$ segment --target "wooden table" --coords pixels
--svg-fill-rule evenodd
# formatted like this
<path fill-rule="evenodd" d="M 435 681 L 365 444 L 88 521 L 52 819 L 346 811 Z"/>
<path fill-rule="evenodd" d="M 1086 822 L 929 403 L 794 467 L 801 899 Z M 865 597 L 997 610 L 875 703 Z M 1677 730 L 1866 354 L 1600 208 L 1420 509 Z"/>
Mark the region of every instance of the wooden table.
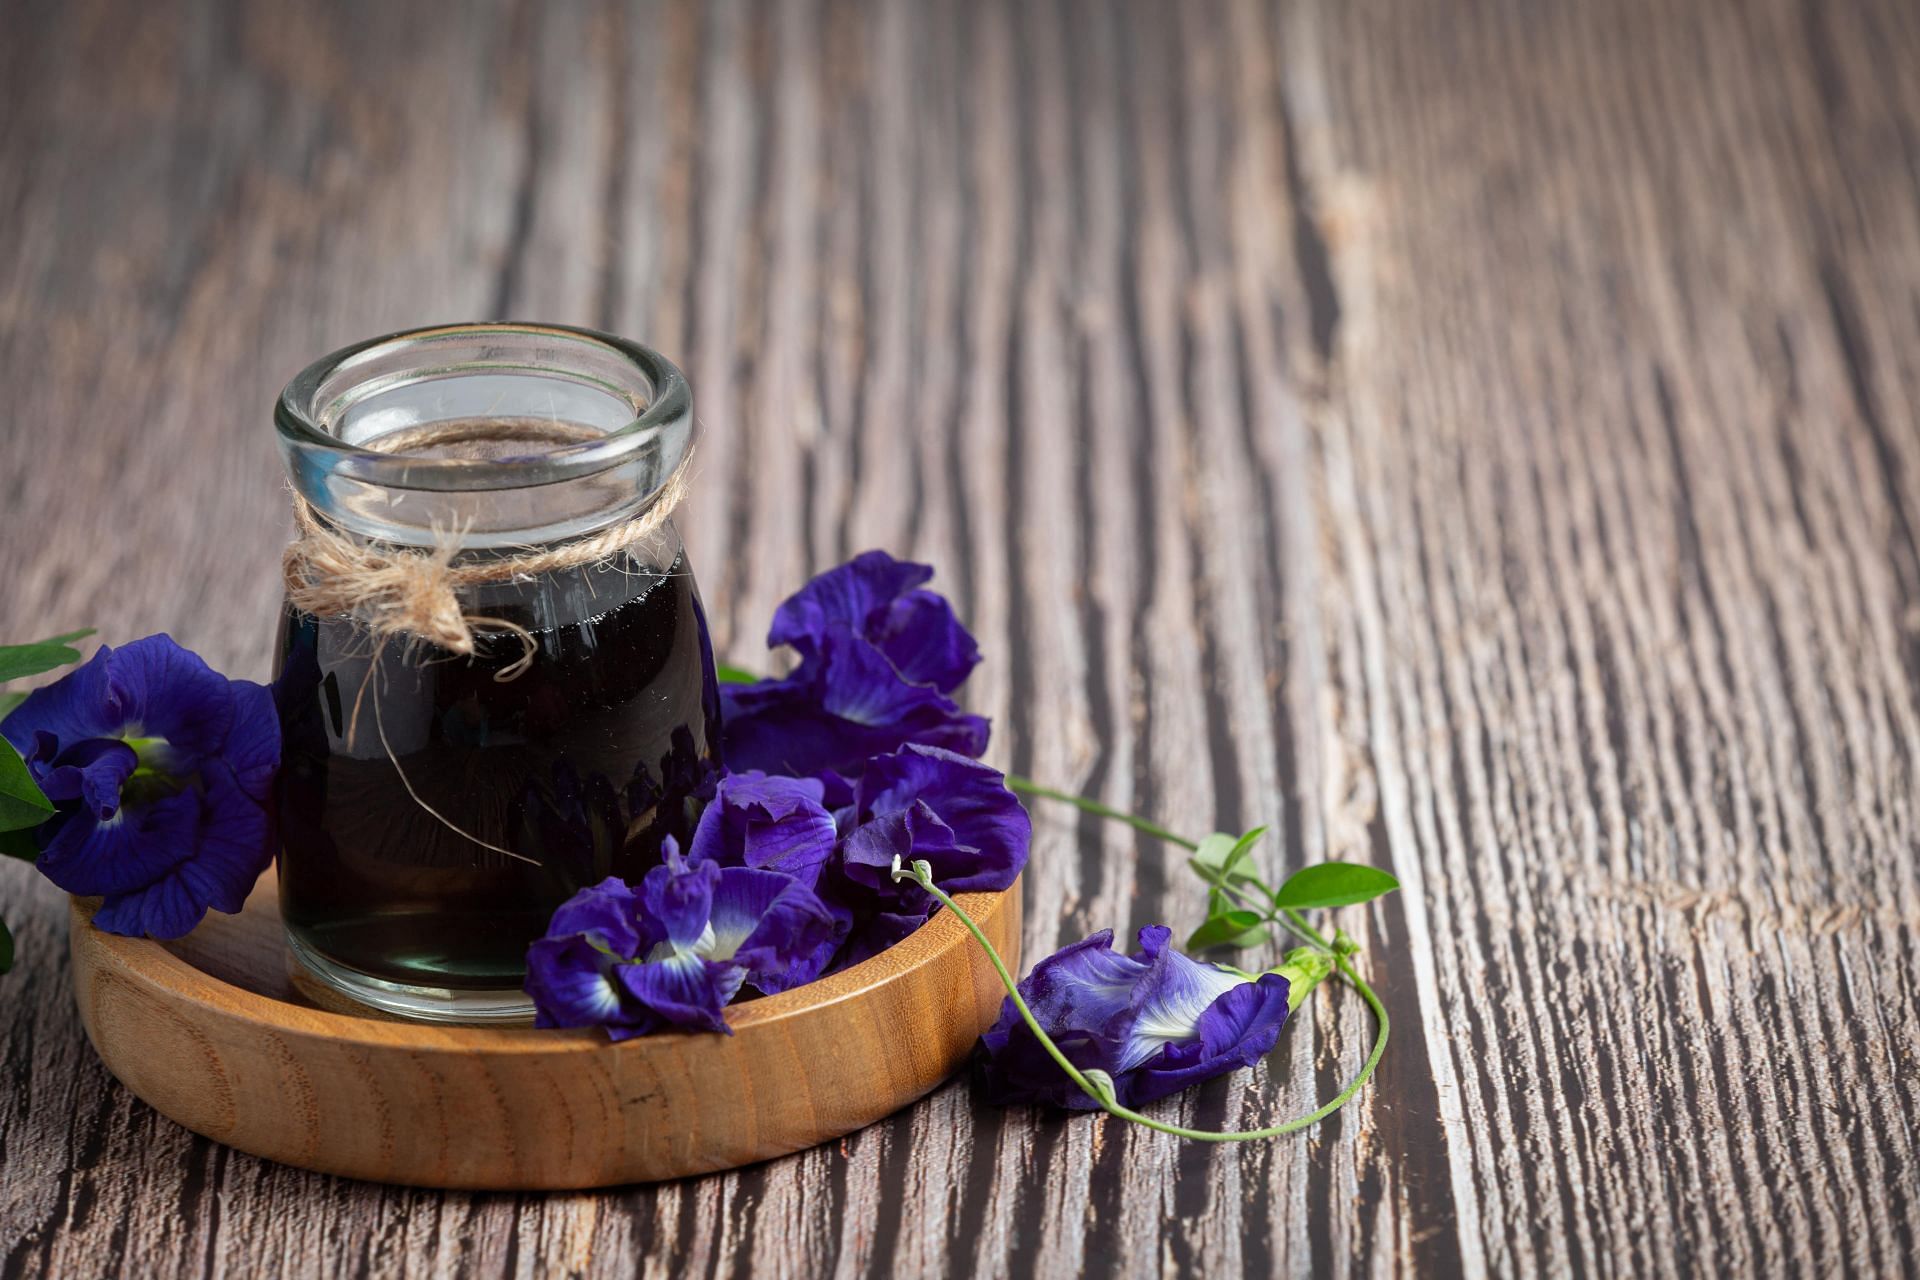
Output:
<path fill-rule="evenodd" d="M 431 321 L 508 316 L 576 321 L 641 337 L 684 360 L 707 436 L 696 496 L 684 519 L 723 655 L 756 664 L 770 608 L 808 572 L 874 545 L 932 560 L 989 654 L 970 695 L 997 723 L 992 761 L 1202 831 L 1271 822 L 1270 870 L 1333 855 L 1390 867 L 1406 891 L 1346 918 L 1391 1006 L 1396 1034 L 1374 1087 L 1315 1132 L 1238 1150 L 1193 1146 L 1110 1123 L 987 1108 L 964 1082 L 847 1141 L 729 1175 L 598 1195 L 450 1195 L 347 1183 L 260 1163 L 192 1136 L 133 1100 L 98 1067 L 69 1004 L 60 895 L 18 864 L 0 870 L 23 958 L 0 986 L 0 1239 L 7 1274 L 826 1274 L 1912 1273 L 1919 1213 L 1920 857 L 1920 11 L 1905 0 L 1626 2 L 745 5 L 10 4 L 0 16 L 0 617 L 11 640 L 90 623 L 114 641 L 164 629 L 234 674 L 265 676 L 287 517 L 267 412 L 302 363 L 359 336 Z M 1030 955 L 1105 926 L 1194 925 L 1204 903 L 1177 856 L 1125 831 L 1041 810 L 1026 890 Z M 1357 999 L 1319 996 L 1266 1068 L 1167 1103 L 1163 1115 L 1199 1125 L 1251 1126 L 1308 1108 L 1354 1069 L 1371 1029 Z"/>

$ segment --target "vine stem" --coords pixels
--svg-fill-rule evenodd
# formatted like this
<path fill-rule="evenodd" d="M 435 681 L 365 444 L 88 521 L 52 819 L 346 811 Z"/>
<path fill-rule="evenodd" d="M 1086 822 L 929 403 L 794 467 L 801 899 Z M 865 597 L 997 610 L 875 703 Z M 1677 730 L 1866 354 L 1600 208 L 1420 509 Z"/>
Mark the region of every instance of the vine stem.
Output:
<path fill-rule="evenodd" d="M 1240 1131 L 1197 1130 L 1163 1123 L 1120 1105 L 1114 1096 L 1112 1081 L 1102 1072 L 1094 1072 L 1105 1084 L 1104 1088 L 1067 1058 L 1034 1016 L 1002 958 L 975 921 L 933 881 L 930 864 L 917 859 L 908 868 L 896 857 L 892 874 L 895 881 L 912 879 L 958 917 L 987 955 L 1020 1017 L 1047 1053 L 1083 1092 L 1110 1115 L 1169 1135 L 1197 1141 L 1223 1143 L 1273 1138 L 1305 1128 L 1327 1117 L 1353 1097 L 1372 1074 L 1383 1053 L 1389 1033 L 1389 1014 L 1369 985 L 1354 970 L 1337 938 L 1331 943 L 1299 919 L 1297 925 L 1313 936 L 1314 944 L 1333 955 L 1336 971 L 1357 990 L 1376 1016 L 1378 1031 L 1372 1050 L 1358 1075 L 1334 1098 L 1308 1114 L 1266 1128 Z M 1063 799 L 1094 812 L 1123 819 L 1145 830 L 1154 830 L 1154 824 L 1110 811 L 1094 803 L 1028 784 L 1025 788 L 1032 794 Z M 1169 835 L 1176 842 L 1195 849 L 1192 843 Z"/>
<path fill-rule="evenodd" d="M 1005 785 L 1012 791 L 1062 802 L 1105 818 L 1121 822 L 1145 833 L 1192 851 L 1198 851 L 1198 844 L 1152 821 L 1111 807 L 1091 799 L 1046 787 L 1024 777 L 1008 774 L 1005 778 Z"/>

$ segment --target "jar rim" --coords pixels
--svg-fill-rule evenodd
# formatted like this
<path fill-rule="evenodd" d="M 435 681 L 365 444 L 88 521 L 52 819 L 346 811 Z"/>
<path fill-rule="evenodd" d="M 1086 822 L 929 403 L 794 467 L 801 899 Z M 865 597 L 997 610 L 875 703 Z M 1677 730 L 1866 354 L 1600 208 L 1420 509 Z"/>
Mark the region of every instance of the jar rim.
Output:
<path fill-rule="evenodd" d="M 589 477 L 671 448 L 677 456 L 654 459 L 653 473 L 664 481 L 692 446 L 691 390 L 679 368 L 655 350 L 612 334 L 576 326 L 523 322 L 474 322 L 403 330 L 353 343 L 313 362 L 291 380 L 277 399 L 274 418 L 284 449 L 320 463 L 325 472 L 385 488 L 454 493 L 526 488 Z M 488 371 L 566 374 L 634 404 L 635 416 L 625 424 L 580 442 L 557 444 L 535 455 L 501 459 L 443 458 L 380 451 L 345 439 L 328 425 L 354 403 L 395 385 L 402 375 L 377 373 L 381 363 L 403 354 L 425 357 L 407 370 L 406 378 L 449 377 Z M 604 357 L 610 356 L 641 378 L 647 390 L 642 403 L 629 390 L 593 376 L 585 367 L 554 363 L 470 360 L 431 364 L 432 348 L 495 338 L 548 339 L 561 351 L 569 344 Z"/>

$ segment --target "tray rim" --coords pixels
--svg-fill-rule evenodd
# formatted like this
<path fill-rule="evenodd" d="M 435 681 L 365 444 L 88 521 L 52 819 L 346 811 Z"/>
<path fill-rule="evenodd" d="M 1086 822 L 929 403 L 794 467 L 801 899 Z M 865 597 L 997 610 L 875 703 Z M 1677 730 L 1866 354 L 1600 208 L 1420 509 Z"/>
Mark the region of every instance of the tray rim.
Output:
<path fill-rule="evenodd" d="M 378 1019 L 296 1004 L 231 984 L 191 964 L 158 940 L 106 933 L 91 924 L 101 899 L 70 895 L 70 949 L 89 948 L 95 952 L 94 964 L 109 964 L 125 978 L 170 1001 L 190 1003 L 223 1020 L 279 1034 L 323 1039 L 342 1044 L 385 1050 L 407 1043 L 422 1051 L 500 1054 L 603 1054 L 609 1052 L 644 1052 L 648 1045 L 684 1037 L 705 1037 L 716 1033 L 685 1030 L 664 1031 L 615 1043 L 596 1027 L 570 1028 L 492 1027 Z M 958 946 L 978 945 L 952 912 L 938 908 L 925 924 L 891 947 L 842 971 L 778 994 L 727 1006 L 726 1019 L 735 1035 L 751 1029 L 771 1027 L 842 1002 L 856 1000 L 903 978 Z M 956 902 L 980 923 L 995 916 L 1024 889 L 1024 873 L 1005 890 L 954 895 Z"/>

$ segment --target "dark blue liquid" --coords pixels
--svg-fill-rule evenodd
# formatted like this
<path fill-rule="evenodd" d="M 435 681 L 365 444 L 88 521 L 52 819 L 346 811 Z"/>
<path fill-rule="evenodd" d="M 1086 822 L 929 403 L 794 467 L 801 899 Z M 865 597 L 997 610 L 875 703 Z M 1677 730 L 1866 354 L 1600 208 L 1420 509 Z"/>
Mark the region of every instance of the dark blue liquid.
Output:
<path fill-rule="evenodd" d="M 711 651 L 693 578 L 682 555 L 665 575 L 597 575 L 542 585 L 537 603 L 486 605 L 486 612 L 532 627 L 541 613 L 579 618 L 534 632 L 537 653 L 529 669 L 509 681 L 494 678 L 524 654 L 518 636 L 484 635 L 473 658 L 390 642 L 375 658 L 368 635 L 348 619 L 321 619 L 290 608 L 283 621 L 278 695 L 284 738 L 278 793 L 281 906 L 287 926 L 301 943 L 336 963 L 386 981 L 458 989 L 509 989 L 521 983 L 527 945 L 545 932 L 552 910 L 579 888 L 615 873 L 635 880 L 659 860 L 662 839 L 670 833 L 687 842 L 690 801 L 715 768 L 720 725 Z M 622 595 L 644 588 L 602 613 L 609 586 Z"/>

